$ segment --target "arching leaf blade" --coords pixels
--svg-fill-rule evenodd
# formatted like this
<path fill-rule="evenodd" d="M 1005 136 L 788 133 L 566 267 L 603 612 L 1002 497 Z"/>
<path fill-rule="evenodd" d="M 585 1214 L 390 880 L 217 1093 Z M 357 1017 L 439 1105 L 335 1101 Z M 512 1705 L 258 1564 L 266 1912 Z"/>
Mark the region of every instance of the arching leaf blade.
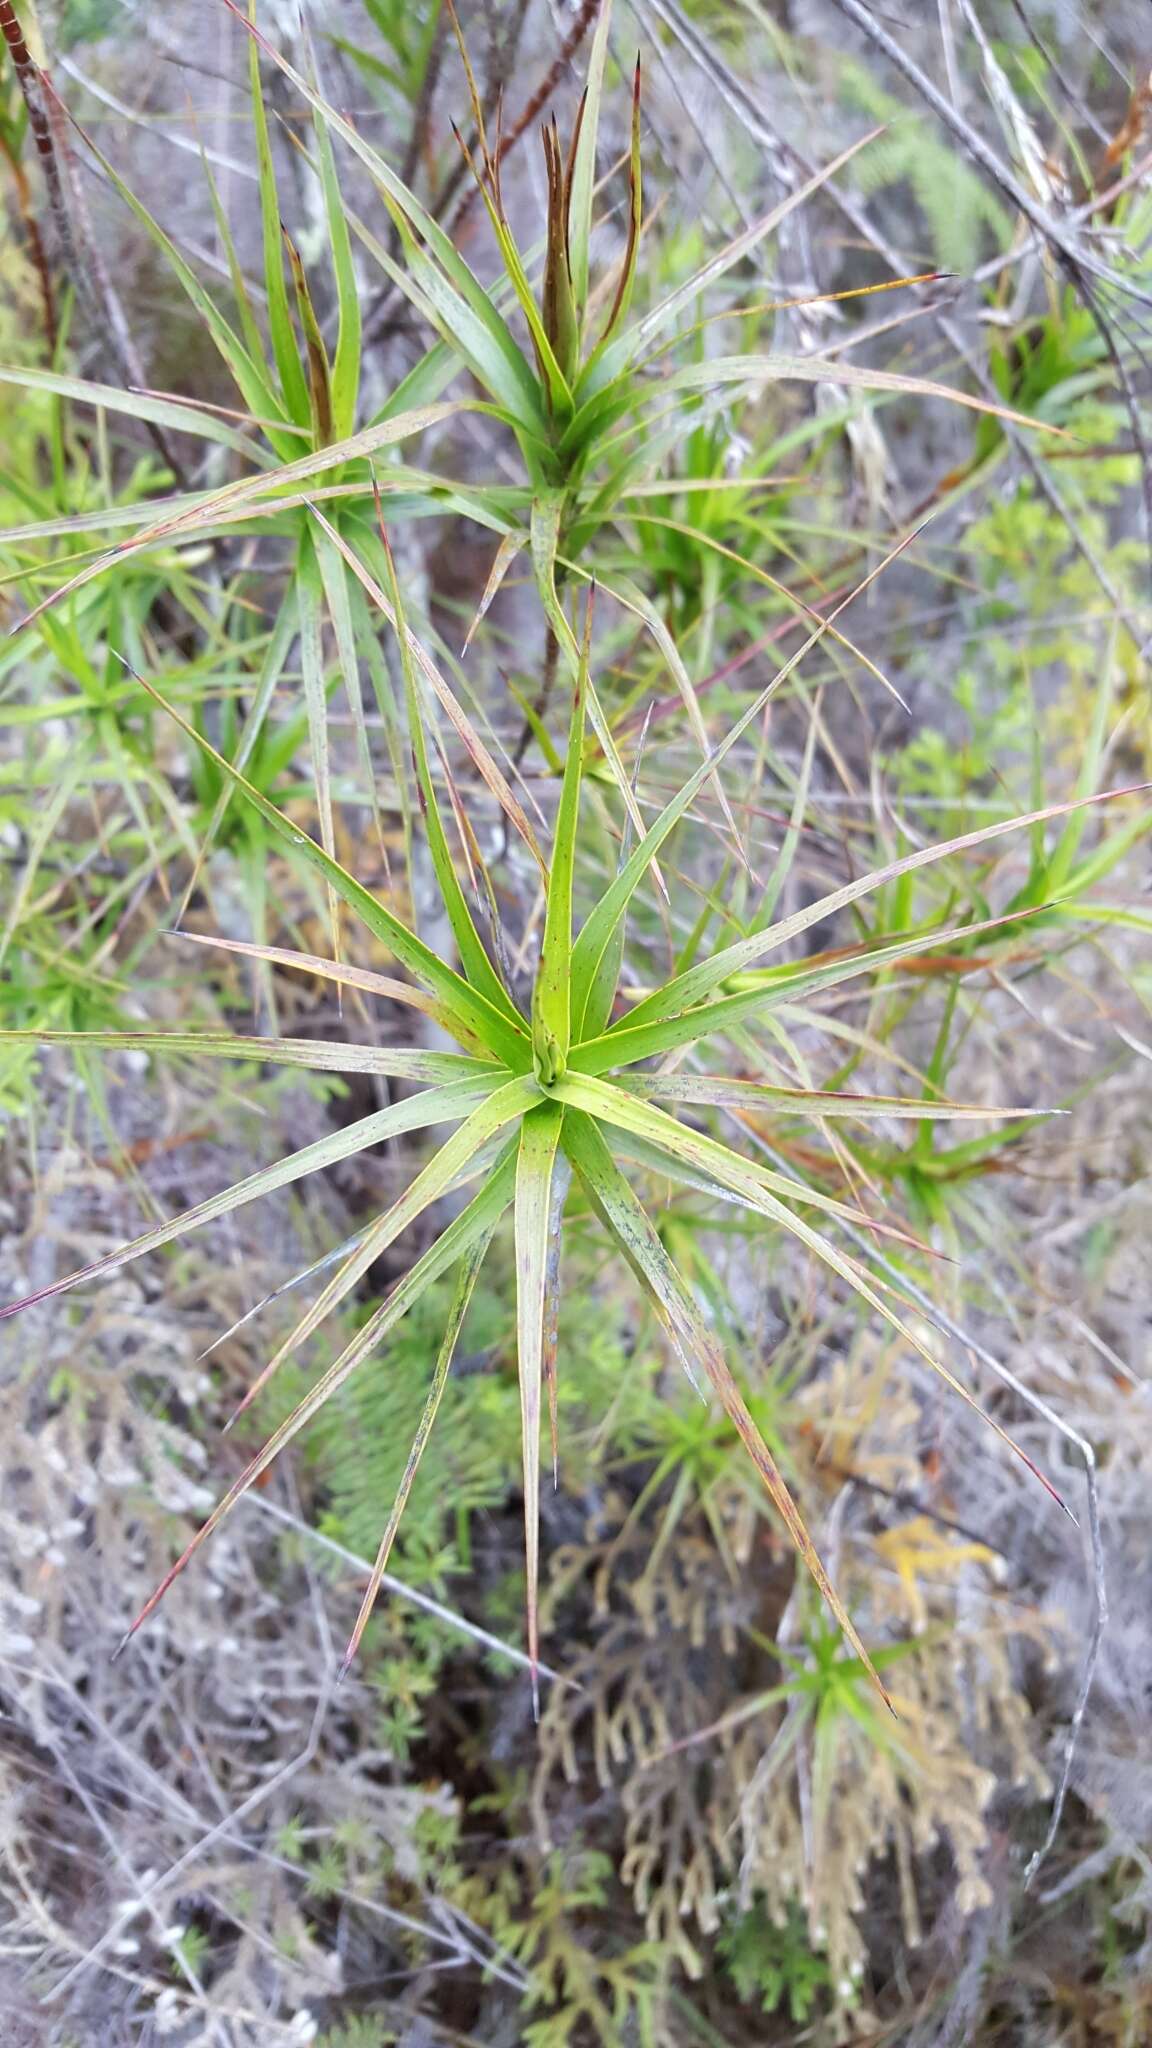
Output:
<path fill-rule="evenodd" d="M 864 1645 L 834 1587 L 778 1467 L 762 1437 L 722 1353 L 638 1198 L 617 1165 L 595 1121 L 577 1111 L 567 1113 L 562 1140 L 571 1162 L 688 1365 L 699 1365 L 748 1451 L 801 1558 L 841 1628 L 885 1699 L 887 1694 Z"/>

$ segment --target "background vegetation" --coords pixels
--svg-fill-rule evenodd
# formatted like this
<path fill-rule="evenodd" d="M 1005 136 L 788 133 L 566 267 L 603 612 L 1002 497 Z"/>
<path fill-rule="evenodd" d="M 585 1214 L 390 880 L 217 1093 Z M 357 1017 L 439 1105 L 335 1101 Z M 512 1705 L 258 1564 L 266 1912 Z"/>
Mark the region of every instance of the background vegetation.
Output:
<path fill-rule="evenodd" d="M 896 17 L 857 0 L 618 0 L 615 10 L 520 1 L 353 0 L 149 10 L 131 0 L 0 1 L 0 1287 L 3 1378 L 0 1994 L 13 2042 L 683 2048 L 759 2043 L 1142 2045 L 1152 2032 L 1148 1348 L 1148 575 L 1149 43 L 1144 10 L 956 0 Z M 219 1497 L 229 1518 L 183 1572 Z"/>

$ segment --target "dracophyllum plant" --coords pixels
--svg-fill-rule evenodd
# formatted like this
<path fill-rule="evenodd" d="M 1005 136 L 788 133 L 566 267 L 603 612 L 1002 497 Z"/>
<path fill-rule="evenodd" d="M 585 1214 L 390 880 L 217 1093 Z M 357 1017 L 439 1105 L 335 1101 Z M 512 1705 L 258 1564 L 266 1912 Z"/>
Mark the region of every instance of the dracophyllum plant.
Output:
<path fill-rule="evenodd" d="M 386 600 L 397 623 L 410 737 L 432 868 L 459 962 L 453 966 L 227 763 L 177 710 L 163 706 L 271 831 L 308 861 L 350 913 L 390 952 L 406 979 L 238 941 L 209 941 L 389 998 L 436 1021 L 457 1049 L 172 1031 L 4 1033 L 5 1040 L 212 1057 L 399 1078 L 418 1091 L 261 1169 L 114 1252 L 0 1310 L 0 1316 L 70 1290 L 383 1139 L 455 1125 L 398 1196 L 343 1251 L 318 1294 L 258 1377 L 242 1407 L 358 1287 L 380 1255 L 446 1194 L 467 1198 L 231 1486 L 132 1626 L 137 1628 L 209 1535 L 350 1375 L 362 1369 L 422 1293 L 452 1268 L 459 1277 L 419 1428 L 348 1651 L 351 1658 L 374 1602 L 417 1463 L 432 1426 L 470 1296 L 494 1232 L 510 1226 L 515 1242 L 518 1367 L 521 1393 L 529 1656 L 537 1667 L 538 1520 L 544 1395 L 550 1408 L 554 1459 L 563 1211 L 574 1182 L 648 1298 L 701 1396 L 719 1402 L 755 1462 L 782 1521 L 857 1655 L 868 1660 L 688 1279 L 675 1263 L 637 1187 L 648 1172 L 749 1211 L 787 1233 L 924 1358 L 965 1401 L 973 1400 L 859 1260 L 836 1241 L 840 1221 L 871 1234 L 886 1227 L 799 1178 L 750 1160 L 699 1125 L 714 1108 L 820 1117 L 923 1116 L 923 1101 L 781 1088 L 732 1076 L 723 1041 L 773 1009 L 922 952 L 927 934 L 905 932 L 868 947 L 763 965 L 814 926 L 895 877 L 1053 814 L 997 823 L 942 845 L 918 849 L 784 919 L 759 923 L 743 937 L 626 1001 L 623 967 L 629 909 L 672 834 L 819 631 L 758 696 L 642 834 L 579 924 L 573 912 L 590 680 L 592 603 L 571 626 L 577 649 L 561 788 L 549 857 L 539 854 L 545 916 L 531 1003 L 521 1007 L 489 950 L 453 857 L 446 806 L 429 758 L 430 691 L 385 542 Z M 933 1116 L 988 1116 L 989 1110 L 934 1103 Z M 932 944 L 960 936 L 933 927 Z"/>

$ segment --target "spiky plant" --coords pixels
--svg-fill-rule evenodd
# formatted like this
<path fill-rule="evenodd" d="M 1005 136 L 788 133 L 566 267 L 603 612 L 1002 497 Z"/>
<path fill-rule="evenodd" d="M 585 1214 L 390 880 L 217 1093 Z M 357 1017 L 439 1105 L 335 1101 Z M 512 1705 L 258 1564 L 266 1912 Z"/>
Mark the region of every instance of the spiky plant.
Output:
<path fill-rule="evenodd" d="M 767 907 L 738 940 L 697 961 L 698 936 L 671 977 L 618 1010 L 629 903 L 647 875 L 662 891 L 661 849 L 709 780 L 740 843 L 719 775 L 725 758 L 787 676 L 825 633 L 838 638 L 839 605 L 711 751 L 683 659 L 658 609 L 626 576 L 598 584 L 643 622 L 675 676 L 704 758 L 652 823 L 646 826 L 590 671 L 592 594 L 579 627 L 568 597 L 597 570 L 591 543 L 608 522 L 621 522 L 632 481 L 731 396 L 786 377 L 948 397 L 987 413 L 982 401 L 915 379 L 810 357 L 716 356 L 668 370 L 665 350 L 686 309 L 755 250 L 836 164 L 784 201 L 641 315 L 631 313 L 641 245 L 639 80 L 633 81 L 627 234 L 616 275 L 591 282 L 598 118 L 608 45 L 608 6 L 596 26 L 587 86 L 566 151 L 554 125 L 545 134 L 548 198 L 540 264 L 517 248 L 463 44 L 478 139 L 473 165 L 504 268 L 499 288 L 484 287 L 444 231 L 381 156 L 228 0 L 250 35 L 268 315 L 266 336 L 234 264 L 240 328 L 232 327 L 139 201 L 117 180 L 142 225 L 158 240 L 244 395 L 246 428 L 163 399 L 146 400 L 154 415 L 240 453 L 249 470 L 224 490 L 187 493 L 113 550 L 89 561 L 39 612 L 136 554 L 250 526 L 292 534 L 297 549 L 287 597 L 272 627 L 237 760 L 230 763 L 147 683 L 222 780 L 214 822 L 230 790 L 322 877 L 333 907 L 341 902 L 396 959 L 407 981 L 253 944 L 238 949 L 388 996 L 433 1018 L 459 1051 L 167 1032 L 8 1034 L 9 1040 L 186 1052 L 402 1078 L 424 1090 L 278 1162 L 29 1299 L 57 1294 L 384 1138 L 456 1123 L 459 1127 L 342 1259 L 245 1400 L 347 1299 L 380 1254 L 445 1193 L 476 1190 L 235 1482 L 133 1627 L 255 1480 L 433 1282 L 455 1265 L 460 1277 L 420 1427 L 349 1648 L 352 1656 L 370 1611 L 487 1245 L 510 1210 L 516 1247 L 530 1661 L 537 1663 L 538 1504 L 544 1387 L 554 1429 L 562 1216 L 572 1176 L 653 1303 L 689 1373 L 710 1387 L 747 1446 L 791 1535 L 856 1653 L 867 1659 L 709 1325 L 622 1164 L 625 1160 L 746 1208 L 790 1232 L 970 1400 L 869 1273 L 808 1212 L 872 1233 L 884 1227 L 803 1180 L 752 1162 L 666 1109 L 785 1108 L 791 1115 L 923 1115 L 923 1102 L 783 1090 L 718 1073 L 638 1069 L 723 1039 L 758 1013 L 922 951 L 926 934 L 902 930 L 869 947 L 764 968 L 762 959 L 887 881 L 1012 829 L 1012 820 L 911 854 L 775 923 Z M 566 665 L 567 743 L 550 858 L 431 654 L 410 629 L 378 508 L 391 493 L 404 510 L 462 513 L 501 537 L 480 614 L 520 548 L 528 547 L 544 616 Z M 320 616 L 326 606 L 366 753 L 356 651 L 373 645 L 379 610 L 398 636 L 411 749 L 435 880 L 460 963 L 450 965 L 335 860 Z M 431 760 L 435 699 L 543 876 L 544 937 L 530 1003 L 521 1007 L 458 875 Z M 263 47 L 312 110 L 314 148 L 330 234 L 339 324 L 329 360 L 296 253 L 287 251 L 303 351 L 291 315 L 256 56 Z M 353 233 L 441 338 L 378 414 L 356 431 L 360 368 Z M 321 844 L 293 825 L 242 773 L 295 638 L 299 638 Z M 481 408 L 507 426 L 523 470 L 510 486 L 462 485 L 374 457 L 454 411 Z M 577 931 L 573 912 L 587 725 L 636 839 Z M 336 184 L 333 137 L 360 159 L 400 236 L 399 262 L 349 211 Z M 13 379 L 136 411 L 141 400 L 59 374 L 11 371 Z M 774 905 L 799 834 L 808 791 L 805 771 L 766 906 Z M 441 404 L 439 395 L 463 368 L 484 395 Z M 508 320 L 513 303 L 529 331 L 529 354 Z M 464 852 L 474 878 L 486 879 L 464 826 Z M 962 928 L 965 939 L 1004 921 L 991 916 Z M 985 1113 L 934 1103 L 933 1115 Z M 961 936 L 933 926 L 932 945 Z"/>
<path fill-rule="evenodd" d="M 577 931 L 573 918 L 593 609 L 585 603 L 551 857 L 543 867 L 545 926 L 530 1007 L 521 1010 L 487 948 L 457 871 L 425 737 L 427 656 L 408 628 L 387 543 L 388 606 L 398 625 L 411 743 L 440 903 L 453 932 L 460 965 L 454 968 L 236 771 L 149 683 L 141 683 L 280 839 L 294 845 L 351 913 L 392 955 L 410 979 L 389 979 L 349 965 L 225 940 L 212 941 L 389 997 L 428 1015 L 456 1041 L 459 1051 L 171 1031 L 4 1033 L 7 1041 L 203 1055 L 404 1079 L 422 1090 L 266 1167 L 109 1255 L 0 1310 L 0 1317 L 105 1274 L 252 1200 L 390 1137 L 453 1123 L 458 1127 L 355 1243 L 248 1392 L 243 1408 L 361 1281 L 381 1254 L 442 1196 L 465 1187 L 475 1191 L 241 1473 L 133 1623 L 130 1636 L 224 1517 L 433 1282 L 455 1267 L 459 1278 L 419 1428 L 344 1662 L 352 1658 L 373 1605 L 418 1461 L 434 1421 L 460 1329 L 492 1234 L 510 1211 L 515 1242 L 530 1663 L 537 1665 L 538 1530 L 543 1396 L 547 1387 L 555 1464 L 557 1340 L 563 1212 L 572 1176 L 652 1303 L 693 1383 L 716 1396 L 754 1460 L 781 1518 L 857 1656 L 873 1669 L 706 1319 L 621 1162 L 628 1161 L 772 1220 L 848 1285 L 973 1406 L 972 1398 L 904 1318 L 897 1303 L 808 1214 L 889 1230 L 801 1180 L 759 1165 L 669 1111 L 738 1107 L 820 1116 L 923 1115 L 921 1101 L 793 1090 L 645 1064 L 722 1038 L 746 1019 L 924 951 L 925 932 L 764 968 L 763 959 L 894 877 L 1075 807 L 1055 807 L 913 852 L 774 923 L 770 920 L 619 1009 L 628 906 L 674 828 L 820 632 L 769 683 L 646 830 Z M 939 1104 L 935 1116 L 988 1115 L 961 1105 Z M 962 936 L 933 927 L 932 945 Z M 1004 921 L 962 927 L 964 938 Z"/>

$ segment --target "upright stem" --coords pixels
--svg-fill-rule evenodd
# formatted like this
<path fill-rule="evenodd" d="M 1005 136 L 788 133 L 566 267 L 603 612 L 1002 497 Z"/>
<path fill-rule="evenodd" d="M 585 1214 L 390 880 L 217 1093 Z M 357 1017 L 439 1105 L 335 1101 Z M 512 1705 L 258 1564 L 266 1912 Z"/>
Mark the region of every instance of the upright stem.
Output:
<path fill-rule="evenodd" d="M 519 767 L 527 750 L 535 728 L 546 716 L 554 688 L 558 662 L 559 644 L 552 627 L 547 624 L 541 685 L 534 705 L 532 718 L 525 718 L 512 757 L 514 766 Z"/>
<path fill-rule="evenodd" d="M 39 156 L 49 197 L 50 208 L 64 258 L 74 276 L 78 274 L 75 244 L 49 115 L 44 77 L 32 58 L 11 0 L 0 0 L 0 31 L 7 46 L 28 112 L 29 127 Z"/>

